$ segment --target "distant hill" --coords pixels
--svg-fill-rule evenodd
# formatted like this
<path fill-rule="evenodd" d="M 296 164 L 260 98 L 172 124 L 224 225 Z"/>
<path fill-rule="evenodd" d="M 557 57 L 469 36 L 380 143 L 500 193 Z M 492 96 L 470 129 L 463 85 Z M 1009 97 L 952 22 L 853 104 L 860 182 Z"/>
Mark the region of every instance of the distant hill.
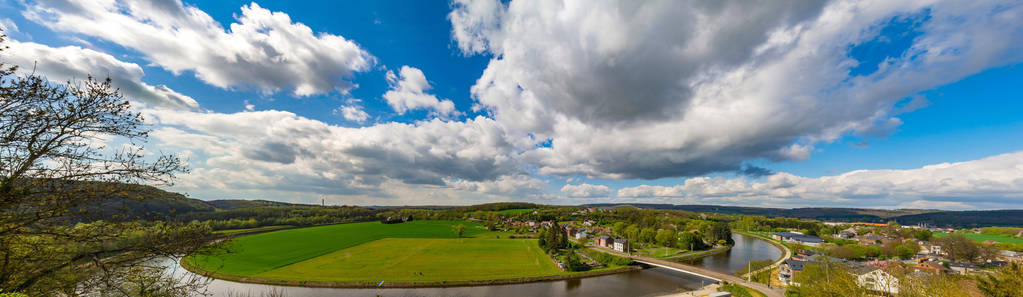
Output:
<path fill-rule="evenodd" d="M 827 221 L 884 223 L 892 220 L 904 225 L 926 224 L 931 226 L 946 227 L 1023 226 L 1023 210 L 957 211 L 906 209 L 889 210 L 877 209 L 842 208 L 796 208 L 792 209 L 709 205 L 633 204 L 587 204 L 592 207 L 625 207 L 630 206 L 651 209 L 663 209 L 730 214 L 757 215 L 772 217 L 789 217 Z M 101 203 L 83 208 L 93 212 L 93 217 L 82 217 L 75 221 L 102 219 L 111 220 L 152 219 L 157 220 L 170 218 L 185 214 L 201 217 L 208 217 L 212 212 L 266 207 L 305 206 L 317 206 L 264 200 L 220 200 L 204 201 L 187 197 L 181 194 L 161 190 L 150 186 L 132 185 L 118 197 L 114 197 Z M 456 209 L 462 211 L 494 211 L 510 209 L 526 209 L 544 207 L 538 204 L 510 202 L 512 203 L 492 203 L 469 206 L 447 206 L 361 207 L 367 209 L 393 209 L 409 208 L 441 210 L 446 209 Z"/>
<path fill-rule="evenodd" d="M 230 210 L 271 206 L 311 206 L 307 205 L 264 200 L 219 200 L 205 201 L 187 197 L 181 194 L 162 190 L 151 186 L 137 185 L 127 185 L 127 189 L 118 196 L 94 205 L 82 207 L 89 211 L 89 215 L 75 220 L 80 221 L 89 221 L 98 219 L 107 220 L 132 220 L 136 219 L 161 220 L 183 214 L 191 213 L 212 212 L 219 210 Z"/>
<path fill-rule="evenodd" d="M 797 208 L 791 209 L 709 205 L 636 204 L 615 204 L 590 204 L 586 206 L 603 207 L 611 207 L 628 205 L 642 208 L 683 210 L 695 212 L 709 212 L 729 214 L 758 215 L 773 217 L 791 217 L 824 221 L 884 223 L 890 221 L 895 221 L 904 225 L 914 225 L 923 223 L 934 226 L 969 227 L 994 226 L 1023 226 L 1023 210 L 960 211 L 951 211 L 908 209 L 886 210 L 878 209 L 838 208 Z"/>
<path fill-rule="evenodd" d="M 231 200 L 215 200 L 204 202 L 216 208 L 225 210 L 245 208 L 269 206 L 287 206 L 306 205 L 304 204 L 295 204 L 282 202 L 263 200 L 243 200 L 233 199 Z"/>
<path fill-rule="evenodd" d="M 939 226 L 953 223 L 957 226 L 966 227 L 1007 226 L 1023 226 L 1023 210 L 989 210 L 987 211 L 944 211 L 902 216 L 898 217 L 898 222 L 913 225 L 923 223 L 929 225 Z"/>
<path fill-rule="evenodd" d="M 165 191 L 151 186 L 137 185 L 130 185 L 117 197 L 113 197 L 95 205 L 83 207 L 98 219 L 115 220 L 150 219 L 163 219 L 177 214 L 195 212 L 210 212 L 215 211 L 216 207 L 198 199 L 189 198 L 181 194 Z"/>

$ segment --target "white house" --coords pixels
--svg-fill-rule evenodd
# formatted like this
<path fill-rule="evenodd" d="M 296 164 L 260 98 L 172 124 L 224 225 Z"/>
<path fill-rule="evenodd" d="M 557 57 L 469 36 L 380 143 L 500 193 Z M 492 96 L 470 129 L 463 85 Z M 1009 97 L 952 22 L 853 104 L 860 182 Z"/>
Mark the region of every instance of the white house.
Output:
<path fill-rule="evenodd" d="M 613 245 L 613 249 L 616 251 L 626 253 L 631 251 L 631 246 L 627 240 L 618 238 L 620 239 L 615 239 Z"/>
<path fill-rule="evenodd" d="M 575 238 L 578 239 L 585 239 L 589 236 L 588 235 L 585 231 L 579 231 L 575 234 Z"/>
<path fill-rule="evenodd" d="M 857 281 L 858 285 L 871 291 L 888 295 L 895 295 L 899 293 L 899 284 L 898 279 L 880 269 L 873 269 L 868 272 L 857 275 Z"/>
<path fill-rule="evenodd" d="M 937 255 L 941 255 L 943 254 L 941 248 L 941 246 L 937 245 L 925 245 L 927 246 L 922 246 L 921 251 L 923 254 L 926 250 L 926 254 Z"/>

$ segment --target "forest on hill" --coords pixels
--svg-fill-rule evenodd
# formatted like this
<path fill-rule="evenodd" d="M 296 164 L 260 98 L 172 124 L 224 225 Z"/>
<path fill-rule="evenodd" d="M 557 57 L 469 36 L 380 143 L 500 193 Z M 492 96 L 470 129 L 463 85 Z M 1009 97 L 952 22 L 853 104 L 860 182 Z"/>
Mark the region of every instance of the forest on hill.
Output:
<path fill-rule="evenodd" d="M 612 207 L 631 206 L 641 208 L 682 210 L 696 212 L 708 212 L 728 214 L 759 215 L 770 217 L 787 217 L 825 221 L 885 223 L 891 221 L 904 225 L 923 225 L 939 227 L 949 227 L 968 228 L 990 226 L 1023 226 L 1023 210 L 1002 210 L 956 211 L 905 209 L 891 210 L 877 209 L 842 208 L 795 208 L 791 209 L 709 205 L 638 204 L 611 203 L 607 204 L 588 204 L 594 207 Z"/>

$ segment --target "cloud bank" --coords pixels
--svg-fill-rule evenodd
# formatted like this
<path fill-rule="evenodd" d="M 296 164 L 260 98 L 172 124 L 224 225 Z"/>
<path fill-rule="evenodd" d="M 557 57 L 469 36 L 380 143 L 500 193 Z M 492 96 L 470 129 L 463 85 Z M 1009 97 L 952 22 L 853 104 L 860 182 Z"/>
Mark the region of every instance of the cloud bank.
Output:
<path fill-rule="evenodd" d="M 156 126 L 153 136 L 161 147 L 189 156 L 195 170 L 181 178 L 182 190 L 352 196 L 374 204 L 375 198 L 432 203 L 506 200 L 579 201 L 583 198 L 776 206 L 841 205 L 942 208 L 1020 205 L 1021 153 L 906 170 L 866 170 L 813 179 L 749 165 L 750 161 L 786 162 L 810 159 L 818 146 L 848 135 L 882 138 L 897 131 L 902 122 L 898 116 L 928 103 L 920 93 L 988 69 L 1023 62 L 1023 5 L 1010 1 L 775 1 L 754 6 L 744 1 L 679 2 L 666 0 L 630 1 L 456 0 L 448 16 L 454 53 L 490 58 L 471 90 L 474 110 L 486 115 L 466 119 L 453 101 L 429 93 L 432 87 L 423 71 L 409 65 L 385 73 L 388 86 L 380 96 L 399 116 L 423 109 L 428 116 L 405 123 L 375 123 L 358 100 L 350 99 L 334 111 L 350 123 L 372 123 L 367 127 L 347 128 L 279 110 L 256 111 L 253 105 L 238 113 L 199 112 L 196 100 L 163 86 L 144 83 L 142 68 L 93 49 L 48 46 L 27 42 L 13 43 L 9 58 L 24 66 L 39 60 L 39 71 L 60 80 L 92 74 L 109 76 L 129 95 L 146 103 L 145 114 Z M 56 32 L 90 37 L 114 44 L 178 76 L 188 71 L 205 84 L 228 89 L 253 88 L 262 93 L 289 92 L 297 97 L 348 92 L 357 87 L 353 75 L 373 69 L 378 60 L 353 40 L 325 32 L 316 32 L 282 12 L 273 12 L 253 3 L 242 7 L 232 23 L 223 25 L 201 10 L 178 1 L 106 0 L 70 1 L 45 0 L 29 2 L 23 16 Z M 681 185 L 611 188 L 593 179 L 655 179 L 688 177 Z M 550 179 L 589 177 L 589 181 L 548 189 Z M 742 175 L 734 178 L 704 176 L 722 172 Z"/>
<path fill-rule="evenodd" d="M 682 184 L 674 186 L 654 186 L 644 185 L 618 189 L 617 198 L 632 198 L 657 199 L 682 204 L 706 203 L 711 204 L 768 205 L 798 206 L 813 205 L 817 206 L 868 205 L 881 207 L 961 209 L 1018 207 L 1023 201 L 1023 151 L 962 162 L 934 164 L 915 169 L 899 170 L 857 170 L 838 175 L 813 178 L 802 177 L 786 173 L 774 173 L 754 182 L 744 178 L 701 177 L 689 179 Z"/>
<path fill-rule="evenodd" d="M 456 1 L 449 16 L 453 29 L 451 36 L 463 54 L 491 56 L 490 63 L 472 89 L 472 97 L 510 132 L 534 135 L 537 142 L 550 141 L 550 145 L 526 154 L 541 174 L 615 179 L 685 177 L 725 171 L 739 171 L 746 160 L 797 161 L 809 158 L 815 144 L 833 141 L 844 135 L 887 135 L 901 124 L 893 105 L 925 90 L 946 84 L 986 69 L 1023 61 L 1023 31 L 1020 19 L 1023 7 L 1013 2 L 895 1 L 779 1 L 753 6 L 744 1 L 685 2 L 671 1 L 563 1 L 517 0 L 505 4 L 494 0 Z M 893 54 L 877 57 L 863 47 L 880 47 Z M 911 37 L 894 43 L 890 31 L 905 32 Z"/>
<path fill-rule="evenodd" d="M 148 109 L 144 114 L 160 125 L 152 135 L 164 147 L 193 152 L 201 161 L 193 163 L 195 170 L 183 178 L 183 187 L 200 189 L 208 185 L 223 189 L 278 189 L 325 194 L 349 194 L 382 193 L 380 189 L 385 182 L 398 182 L 408 185 L 447 186 L 455 180 L 460 181 L 459 187 L 475 190 L 488 187 L 482 183 L 471 189 L 465 183 L 495 181 L 521 181 L 513 176 L 524 174 L 513 147 L 505 139 L 505 132 L 490 119 L 479 117 L 461 122 L 434 120 L 413 124 L 389 123 L 359 128 L 345 128 L 302 117 L 290 112 L 278 111 L 241 112 L 232 114 L 194 112 L 162 109 Z"/>

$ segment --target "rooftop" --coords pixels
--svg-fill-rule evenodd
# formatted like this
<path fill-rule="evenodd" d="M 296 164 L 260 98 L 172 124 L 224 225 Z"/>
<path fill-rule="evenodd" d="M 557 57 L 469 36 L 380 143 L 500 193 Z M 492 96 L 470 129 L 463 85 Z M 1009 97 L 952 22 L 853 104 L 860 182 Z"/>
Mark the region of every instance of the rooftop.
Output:
<path fill-rule="evenodd" d="M 784 238 L 787 238 L 803 242 L 820 243 L 824 241 L 824 240 L 816 236 L 806 235 L 797 233 L 787 232 L 779 232 L 774 234 Z"/>

